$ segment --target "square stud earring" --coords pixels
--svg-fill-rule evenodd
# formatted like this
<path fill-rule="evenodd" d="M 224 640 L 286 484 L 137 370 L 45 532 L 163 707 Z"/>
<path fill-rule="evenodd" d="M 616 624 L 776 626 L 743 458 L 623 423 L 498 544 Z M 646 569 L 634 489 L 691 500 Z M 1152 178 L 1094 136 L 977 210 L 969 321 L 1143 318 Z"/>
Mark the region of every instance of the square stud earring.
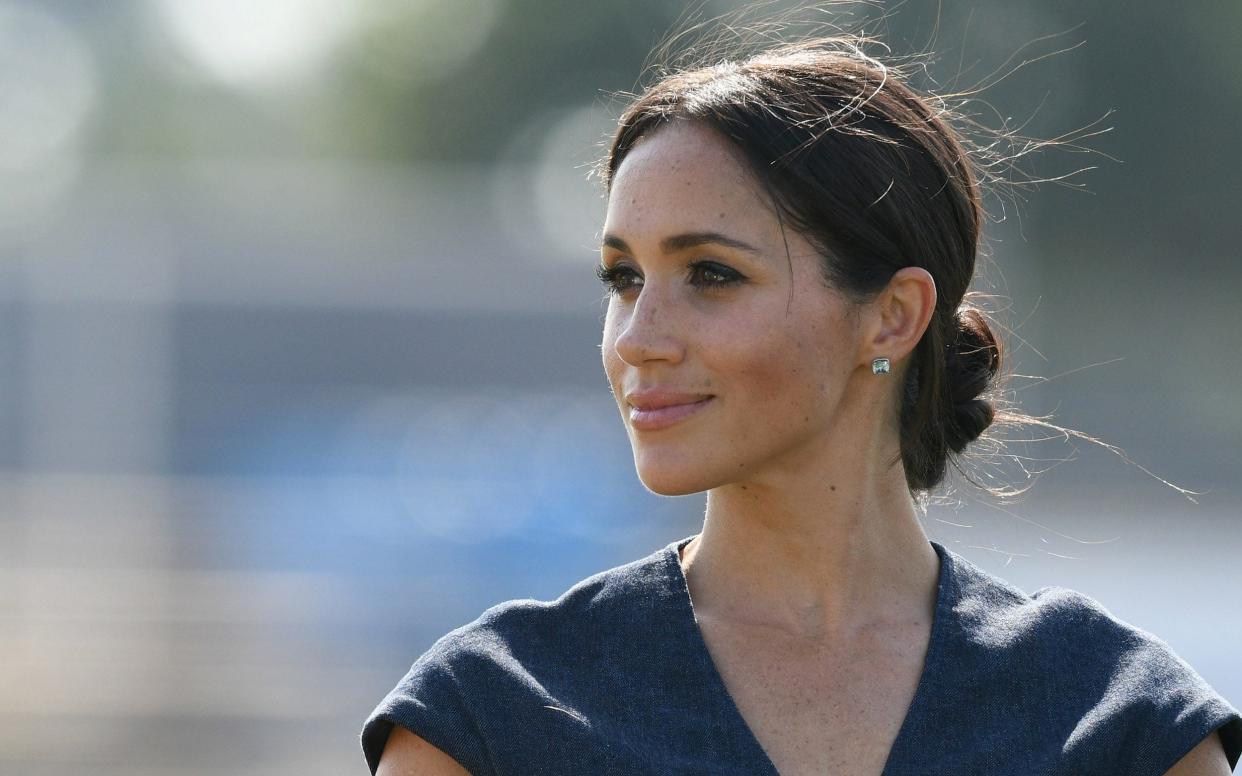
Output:
<path fill-rule="evenodd" d="M 874 374 L 886 374 L 890 373 L 890 359 L 882 357 L 873 360 L 872 368 Z"/>

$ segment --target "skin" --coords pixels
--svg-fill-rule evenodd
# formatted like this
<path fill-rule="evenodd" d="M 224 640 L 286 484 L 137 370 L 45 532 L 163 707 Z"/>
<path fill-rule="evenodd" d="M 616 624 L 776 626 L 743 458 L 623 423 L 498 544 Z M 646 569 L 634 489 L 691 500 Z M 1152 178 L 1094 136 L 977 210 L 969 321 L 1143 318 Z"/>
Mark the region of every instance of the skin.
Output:
<path fill-rule="evenodd" d="M 685 549 L 681 560 L 699 618 L 780 642 L 806 645 L 810 654 L 841 654 L 883 632 L 908 633 L 911 622 L 924 640 L 933 618 L 940 564 L 916 516 L 900 464 L 889 465 L 898 449 L 899 388 L 911 354 L 931 319 L 936 300 L 935 280 L 922 268 L 904 267 L 871 302 L 856 306 L 821 283 L 818 264 L 822 259 L 802 235 L 783 227 L 764 190 L 726 140 L 703 126 L 677 122 L 640 140 L 614 175 L 604 232 L 603 266 L 628 268 L 610 299 L 601 345 L 603 365 L 626 426 L 640 480 L 654 493 L 671 496 L 707 491 L 705 527 Z M 626 393 L 654 386 L 715 397 L 694 416 L 665 429 L 641 431 L 630 426 Z M 1224 776 L 1230 772 L 1219 737 L 1213 731 L 1172 767 L 1168 776 Z M 660 244 L 671 235 L 718 232 L 757 249 L 757 254 L 714 244 L 667 252 Z M 743 282 L 717 287 L 694 286 L 688 265 L 703 259 L 741 274 Z M 873 375 L 870 362 L 881 355 L 892 360 L 892 375 Z M 728 275 L 696 270 L 698 277 L 718 280 Z"/>
<path fill-rule="evenodd" d="M 1218 732 L 1214 731 L 1177 762 L 1170 770 L 1166 772 L 1166 776 L 1230 776 L 1231 772 Z"/>
<path fill-rule="evenodd" d="M 400 725 L 394 727 L 388 738 L 375 776 L 470 776 L 469 772 L 450 756 Z"/>
<path fill-rule="evenodd" d="M 641 139 L 614 175 L 604 231 L 603 265 L 627 267 L 622 289 L 611 295 L 601 344 L 603 365 L 627 428 L 639 477 L 648 489 L 663 496 L 708 492 L 703 532 L 686 547 L 683 563 L 697 611 L 718 621 L 769 629 L 810 644 L 843 646 L 864 632 L 891 623 L 932 622 L 939 562 L 919 523 L 900 463 L 889 465 L 898 452 L 898 391 L 911 354 L 929 323 L 937 299 L 934 279 L 920 267 L 903 268 L 874 300 L 855 306 L 820 280 L 820 256 L 800 233 L 783 227 L 763 189 L 727 141 L 703 126 L 679 121 Z M 654 386 L 715 395 L 696 415 L 666 429 L 637 431 L 628 421 L 627 391 Z M 660 244 L 673 234 L 719 232 L 756 248 L 757 254 L 714 244 L 665 253 Z M 716 289 L 691 284 L 687 263 L 706 259 L 743 275 L 744 281 Z M 873 375 L 871 361 L 880 355 L 892 360 L 893 374 Z"/>
<path fill-rule="evenodd" d="M 702 533 L 686 547 L 682 560 L 698 618 L 753 635 L 756 647 L 803 646 L 816 663 L 821 655 L 861 654 L 857 646 L 895 632 L 924 642 L 934 611 L 939 562 L 918 521 L 901 466 L 888 463 L 897 452 L 898 385 L 935 306 L 936 286 L 926 270 L 903 268 L 873 301 L 856 306 L 823 285 L 817 265 L 822 259 L 799 233 L 783 229 L 765 194 L 727 142 L 703 127 L 676 123 L 641 140 L 614 176 L 605 228 L 604 266 L 629 268 L 609 303 L 601 349 L 604 367 L 626 426 L 639 476 L 646 487 L 663 496 L 707 491 L 707 512 Z M 628 423 L 627 391 L 654 386 L 715 396 L 699 413 L 666 429 L 639 432 Z M 457 776 L 468 773 L 448 755 L 399 725 L 389 737 L 378 772 L 382 776 Z M 1217 733 L 1212 733 L 1167 772 L 1171 776 L 1227 776 L 1229 769 Z M 668 236 L 711 231 L 748 243 L 756 254 L 712 243 L 665 252 L 660 245 Z M 743 282 L 714 288 L 691 285 L 688 264 L 706 260 L 744 276 Z M 893 374 L 872 375 L 871 360 L 882 355 L 892 360 Z M 700 281 L 725 276 L 696 269 Z"/>

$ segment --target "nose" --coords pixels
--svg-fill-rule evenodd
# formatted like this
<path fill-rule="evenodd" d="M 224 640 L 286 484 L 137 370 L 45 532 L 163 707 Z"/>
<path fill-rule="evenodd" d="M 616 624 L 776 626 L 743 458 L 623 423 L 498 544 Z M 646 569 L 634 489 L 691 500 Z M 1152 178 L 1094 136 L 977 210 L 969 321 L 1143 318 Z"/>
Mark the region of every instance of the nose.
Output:
<path fill-rule="evenodd" d="M 683 357 L 685 346 L 671 301 L 660 297 L 654 285 L 646 285 L 641 289 L 635 302 L 627 311 L 617 311 L 617 319 L 613 321 L 616 336 L 613 345 L 618 357 L 630 366 L 637 366 L 653 361 L 679 362 Z"/>

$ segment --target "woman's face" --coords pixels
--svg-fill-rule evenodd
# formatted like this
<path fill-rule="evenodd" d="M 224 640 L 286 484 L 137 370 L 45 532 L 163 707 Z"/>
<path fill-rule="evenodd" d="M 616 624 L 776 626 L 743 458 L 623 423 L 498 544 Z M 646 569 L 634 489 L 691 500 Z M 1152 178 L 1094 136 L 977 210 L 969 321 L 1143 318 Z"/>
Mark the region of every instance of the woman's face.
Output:
<path fill-rule="evenodd" d="M 601 267 L 613 285 L 601 343 L 603 364 L 629 435 L 639 476 L 646 487 L 661 495 L 684 495 L 783 472 L 797 474 L 814 470 L 863 366 L 856 319 L 848 302 L 821 282 L 820 256 L 798 232 L 783 228 L 762 189 L 725 139 L 703 126 L 678 121 L 645 137 L 633 148 L 614 175 L 604 230 Z M 643 413 L 632 406 L 689 402 L 710 396 L 695 406 Z M 650 391 L 682 394 L 670 397 L 631 395 Z"/>

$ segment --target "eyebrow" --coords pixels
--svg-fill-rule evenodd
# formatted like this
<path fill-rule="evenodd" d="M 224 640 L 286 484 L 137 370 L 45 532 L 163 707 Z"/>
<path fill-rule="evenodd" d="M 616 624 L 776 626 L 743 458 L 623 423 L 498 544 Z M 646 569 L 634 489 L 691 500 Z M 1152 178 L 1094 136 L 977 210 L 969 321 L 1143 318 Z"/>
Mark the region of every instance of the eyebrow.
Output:
<path fill-rule="evenodd" d="M 674 235 L 666 238 L 660 242 L 661 250 L 666 253 L 670 253 L 708 244 L 715 244 L 761 256 L 761 251 L 747 243 L 717 232 L 703 231 Z M 603 239 L 603 246 L 627 253 L 632 253 L 627 243 L 616 235 L 606 234 Z"/>

